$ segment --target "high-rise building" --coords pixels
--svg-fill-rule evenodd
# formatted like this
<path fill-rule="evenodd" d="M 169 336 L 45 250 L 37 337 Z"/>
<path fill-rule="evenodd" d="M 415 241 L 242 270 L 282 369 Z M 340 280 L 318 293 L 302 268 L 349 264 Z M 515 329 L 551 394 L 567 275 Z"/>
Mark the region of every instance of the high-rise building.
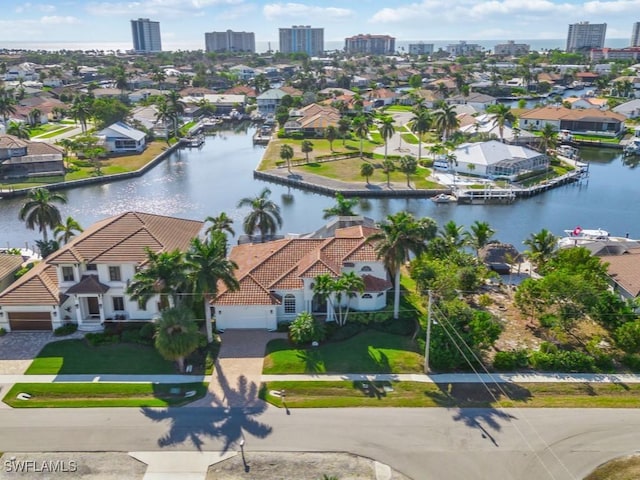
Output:
<path fill-rule="evenodd" d="M 359 34 L 345 39 L 345 49 L 346 53 L 355 54 L 388 55 L 395 53 L 395 38 L 387 35 L 383 35 Z"/>
<path fill-rule="evenodd" d="M 310 56 L 318 56 L 323 54 L 324 50 L 324 28 L 313 28 L 310 26 L 294 26 L 290 28 L 279 28 L 279 48 L 280 52 L 285 54 L 301 52 L 307 53 Z"/>
<path fill-rule="evenodd" d="M 587 51 L 593 48 L 603 48 L 605 42 L 606 30 L 607 24 L 591 24 L 588 22 L 581 22 L 569 25 L 566 48 L 566 52 Z"/>
<path fill-rule="evenodd" d="M 506 43 L 500 44 L 495 45 L 494 50 L 495 55 L 506 56 L 514 56 L 527 55 L 530 49 L 530 45 L 526 44 L 518 44 L 511 40 Z"/>
<path fill-rule="evenodd" d="M 211 32 L 205 33 L 205 46 L 207 52 L 248 52 L 255 53 L 255 34 L 252 32 L 235 32 L 231 30 L 228 30 L 223 32 Z"/>
<path fill-rule="evenodd" d="M 434 50 L 434 44 L 430 44 L 421 42 L 414 44 L 409 44 L 409 55 L 429 55 L 433 54 Z"/>
<path fill-rule="evenodd" d="M 482 51 L 482 47 L 478 44 L 470 44 L 465 41 L 461 41 L 457 44 L 451 44 L 447 45 L 446 50 L 450 55 L 459 56 L 473 55 L 474 54 Z"/>
<path fill-rule="evenodd" d="M 635 22 L 633 26 L 631 39 L 630 46 L 632 47 L 636 47 L 640 46 L 640 22 Z"/>
<path fill-rule="evenodd" d="M 133 41 L 133 48 L 136 52 L 145 53 L 158 52 L 162 51 L 160 29 L 160 22 L 148 20 L 150 19 L 139 18 L 138 20 L 131 20 L 132 35 Z"/>

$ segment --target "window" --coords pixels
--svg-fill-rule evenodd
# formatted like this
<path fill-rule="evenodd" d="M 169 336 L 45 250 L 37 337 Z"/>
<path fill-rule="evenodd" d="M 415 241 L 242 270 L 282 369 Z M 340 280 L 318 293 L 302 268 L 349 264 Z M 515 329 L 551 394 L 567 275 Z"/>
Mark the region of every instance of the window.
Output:
<path fill-rule="evenodd" d="M 117 282 L 121 281 L 121 271 L 119 266 L 109 266 L 109 275 L 110 281 Z"/>
<path fill-rule="evenodd" d="M 371 294 L 367 293 L 363 294 L 361 298 L 364 299 L 369 299 L 373 298 Z"/>
<path fill-rule="evenodd" d="M 370 266 L 366 265 L 362 267 L 361 267 L 360 271 L 363 272 L 371 272 L 372 270 L 372 268 Z"/>
<path fill-rule="evenodd" d="M 97 271 L 97 265 L 95 264 L 87 264 L 86 266 L 86 270 L 89 271 Z"/>
<path fill-rule="evenodd" d="M 75 281 L 73 268 L 68 266 L 63 266 L 62 269 L 62 273 L 63 281 L 67 282 L 71 282 Z"/>
<path fill-rule="evenodd" d="M 125 310 L 124 305 L 124 298 L 122 297 L 112 297 L 113 305 L 113 310 L 116 311 L 123 311 Z"/>
<path fill-rule="evenodd" d="M 295 296 L 291 294 L 287 294 L 284 298 L 284 313 L 287 314 L 295 314 L 296 312 L 296 301 Z"/>

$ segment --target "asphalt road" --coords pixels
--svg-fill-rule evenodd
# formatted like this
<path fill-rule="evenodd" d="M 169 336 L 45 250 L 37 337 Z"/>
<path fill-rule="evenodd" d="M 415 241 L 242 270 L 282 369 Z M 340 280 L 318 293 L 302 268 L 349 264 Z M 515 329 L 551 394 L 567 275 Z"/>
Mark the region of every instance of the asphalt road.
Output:
<path fill-rule="evenodd" d="M 0 451 L 27 452 L 75 451 L 192 450 L 237 450 L 237 442 L 244 436 L 247 456 L 253 451 L 346 451 L 378 460 L 417 480 L 491 478 L 526 480 L 561 479 L 581 479 L 596 466 L 612 458 L 640 450 L 640 411 L 633 409 L 519 409 L 515 410 L 467 409 L 306 409 L 287 411 L 257 404 L 243 409 L 186 408 L 166 410 L 154 409 L 56 409 L 0 410 Z"/>

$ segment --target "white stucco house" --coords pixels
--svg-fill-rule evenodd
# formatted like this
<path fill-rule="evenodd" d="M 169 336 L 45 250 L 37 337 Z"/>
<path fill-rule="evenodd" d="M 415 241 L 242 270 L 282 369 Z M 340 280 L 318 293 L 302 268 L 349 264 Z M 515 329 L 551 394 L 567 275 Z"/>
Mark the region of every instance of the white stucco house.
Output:
<path fill-rule="evenodd" d="M 278 322 L 290 322 L 300 313 L 305 311 L 324 316 L 328 322 L 334 319 L 327 301 L 320 301 L 313 291 L 315 278 L 323 273 L 337 278 L 341 273 L 354 272 L 364 280 L 365 290 L 350 299 L 350 308 L 357 311 L 373 311 L 383 309 L 386 304 L 387 291 L 392 287 L 382 261 L 378 259 L 373 245 L 366 240 L 376 229 L 371 226 L 373 222 L 345 227 L 345 222 L 353 223 L 354 217 L 340 217 L 339 219 L 314 233 L 294 238 L 288 238 L 257 244 L 245 244 L 236 246 L 231 250 L 230 259 L 239 264 L 236 274 L 240 287 L 237 291 L 231 291 L 220 285 L 219 294 L 212 302 L 217 329 L 276 329 Z"/>
<path fill-rule="evenodd" d="M 0 293 L 0 326 L 8 331 L 41 330 L 52 330 L 66 323 L 75 323 L 81 331 L 101 330 L 105 321 L 151 321 L 159 312 L 160 297 L 156 294 L 144 306 L 131 299 L 125 291 L 137 270 L 144 267 L 147 257 L 145 246 L 155 252 L 187 249 L 191 239 L 199 235 L 203 222 L 136 212 L 127 212 L 98 222 L 73 239 L 59 250 L 38 264 Z"/>
<path fill-rule="evenodd" d="M 105 148 L 108 152 L 113 153 L 142 152 L 146 146 L 146 134 L 122 122 L 117 122 L 96 133 L 98 137 L 102 139 Z"/>

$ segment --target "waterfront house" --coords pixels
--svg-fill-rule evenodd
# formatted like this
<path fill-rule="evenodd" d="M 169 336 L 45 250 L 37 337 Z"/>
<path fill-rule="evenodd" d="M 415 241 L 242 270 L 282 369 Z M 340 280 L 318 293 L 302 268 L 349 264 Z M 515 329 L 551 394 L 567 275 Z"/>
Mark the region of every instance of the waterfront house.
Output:
<path fill-rule="evenodd" d="M 470 105 L 478 111 L 485 111 L 488 105 L 496 105 L 497 101 L 496 97 L 476 92 L 472 92 L 465 96 L 461 94 L 450 97 L 445 100 L 449 105 Z"/>
<path fill-rule="evenodd" d="M 243 94 L 205 94 L 198 97 L 183 97 L 181 101 L 186 105 L 186 109 L 192 113 L 187 116 L 196 117 L 200 115 L 200 105 L 203 100 L 215 107 L 215 115 L 228 115 L 234 110 L 241 113 L 243 112 L 246 105 L 246 96 Z"/>
<path fill-rule="evenodd" d="M 311 104 L 299 109 L 292 109 L 289 114 L 289 120 L 284 124 L 285 133 L 302 132 L 308 135 L 323 136 L 327 127 L 332 126 L 337 127 L 340 120 L 340 114 L 337 108 L 316 104 Z"/>
<path fill-rule="evenodd" d="M 258 112 L 263 115 L 275 114 L 276 111 L 283 97 L 289 95 L 280 89 L 276 88 L 267 90 L 261 94 L 256 98 L 258 108 Z"/>
<path fill-rule="evenodd" d="M 8 287 L 15 279 L 15 274 L 21 267 L 23 263 L 23 259 L 21 255 L 8 253 L 7 251 L 0 251 L 0 291 L 1 291 Z"/>
<path fill-rule="evenodd" d="M 212 301 L 217 329 L 243 329 L 247 328 L 276 329 L 279 322 L 290 322 L 300 313 L 305 311 L 325 316 L 328 322 L 334 318 L 327 301 L 322 301 L 313 291 L 315 278 L 323 273 L 335 278 L 346 272 L 354 272 L 363 279 L 366 289 L 349 300 L 351 309 L 362 311 L 376 311 L 385 307 L 387 292 L 392 286 L 382 261 L 378 259 L 373 247 L 366 238 L 376 231 L 371 220 L 358 217 L 340 217 L 314 233 L 293 238 L 288 238 L 257 244 L 244 244 L 233 247 L 229 257 L 239 265 L 236 274 L 240 287 L 237 291 L 230 291 L 220 284 L 219 295 Z M 342 298 L 345 304 L 348 298 Z"/>
<path fill-rule="evenodd" d="M 608 110 L 608 100 L 604 98 L 588 97 L 568 97 L 563 100 L 563 104 L 567 104 L 573 109 L 593 109 Z"/>
<path fill-rule="evenodd" d="M 29 178 L 48 176 L 59 176 L 65 174 L 62 150 L 52 145 L 43 142 L 27 141 L 11 135 L 0 135 L 0 178 L 6 179 Z"/>
<path fill-rule="evenodd" d="M 640 295 L 640 248 L 637 243 L 633 242 L 633 248 L 626 248 L 620 245 L 615 245 L 619 251 L 613 254 L 598 255 L 603 263 L 607 264 L 607 270 L 613 290 L 619 294 L 624 300 L 636 300 Z"/>
<path fill-rule="evenodd" d="M 463 174 L 470 174 L 491 179 L 502 178 L 513 181 L 517 179 L 519 175 L 538 170 L 547 170 L 549 163 L 549 159 L 546 155 L 539 152 L 522 146 L 506 144 L 496 140 L 485 142 L 461 144 L 453 153 L 456 160 L 448 163 L 448 170 Z"/>
<path fill-rule="evenodd" d="M 616 113 L 621 114 L 627 118 L 634 119 L 640 117 L 640 99 L 635 99 L 624 103 L 617 106 L 612 109 Z"/>
<path fill-rule="evenodd" d="M 128 212 L 97 222 L 22 276 L 0 294 L 0 326 L 8 331 L 25 330 L 52 330 L 66 323 L 76 323 L 81 330 L 99 330 L 105 321 L 149 321 L 158 315 L 160 298 L 157 294 L 144 305 L 130 299 L 126 292 L 126 288 L 138 269 L 143 268 L 147 260 L 146 247 L 157 253 L 163 251 L 186 250 L 192 238 L 196 237 L 202 228 L 203 222 L 135 212 Z"/>
<path fill-rule="evenodd" d="M 229 68 L 229 71 L 239 79 L 240 81 L 245 82 L 251 79 L 256 76 L 255 70 L 251 67 L 245 65 L 239 64 L 241 65 L 236 65 Z"/>
<path fill-rule="evenodd" d="M 141 153 L 146 147 L 146 134 L 122 122 L 117 122 L 109 126 L 98 132 L 97 135 L 102 141 L 107 152 L 112 153 Z"/>
<path fill-rule="evenodd" d="M 520 114 L 519 119 L 519 125 L 521 129 L 534 130 L 542 130 L 545 124 L 550 124 L 557 130 L 567 130 L 575 134 L 593 134 L 615 136 L 623 134 L 625 130 L 625 117 L 619 113 L 594 109 L 570 109 L 558 106 L 548 106 L 534 109 Z"/>

